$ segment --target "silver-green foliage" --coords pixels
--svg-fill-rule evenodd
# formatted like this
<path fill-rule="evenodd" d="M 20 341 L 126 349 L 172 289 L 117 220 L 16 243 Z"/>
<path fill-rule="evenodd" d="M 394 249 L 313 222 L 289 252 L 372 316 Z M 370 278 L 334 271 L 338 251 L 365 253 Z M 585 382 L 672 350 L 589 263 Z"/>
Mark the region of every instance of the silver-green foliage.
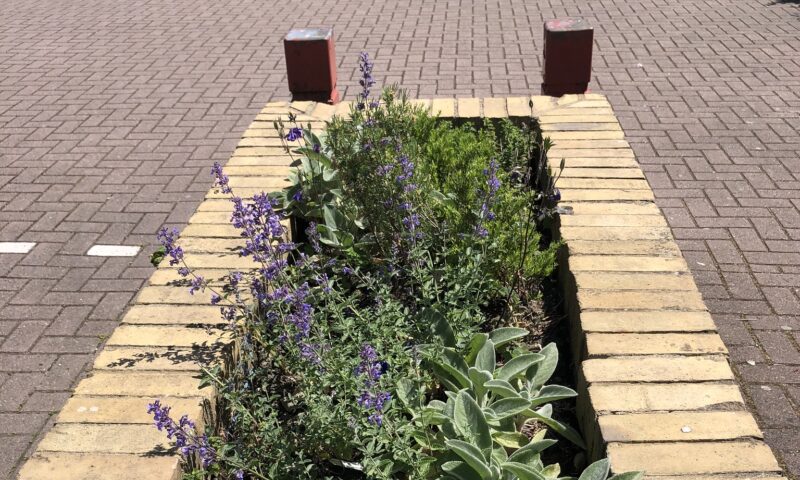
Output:
<path fill-rule="evenodd" d="M 422 429 L 415 437 L 422 446 L 430 451 L 441 477 L 462 480 L 533 480 L 556 479 L 560 473 L 559 465 L 543 465 L 540 453 L 557 441 L 544 438 L 546 431 L 541 430 L 531 438 L 522 431 L 529 422 L 540 422 L 581 447 L 583 442 L 578 432 L 552 417 L 551 402 L 576 396 L 576 392 L 564 386 L 546 384 L 554 372 L 558 361 L 558 352 L 555 344 L 548 344 L 538 353 L 517 349 L 512 352 L 505 347 L 529 334 L 526 329 L 508 327 L 497 329 L 488 334 L 480 333 L 473 336 L 465 348 L 459 351 L 452 341 L 445 340 L 445 347 L 428 346 L 426 357 L 436 377 L 446 389 L 447 401 L 431 400 L 413 420 Z M 580 480 L 605 480 L 608 474 L 607 460 L 590 465 Z M 411 386 L 401 389 L 400 399 L 413 408 L 413 396 Z M 499 365 L 497 360 L 502 351 L 508 360 Z M 635 475 L 624 480 L 639 480 Z M 453 338 L 444 333 L 441 338 Z"/>

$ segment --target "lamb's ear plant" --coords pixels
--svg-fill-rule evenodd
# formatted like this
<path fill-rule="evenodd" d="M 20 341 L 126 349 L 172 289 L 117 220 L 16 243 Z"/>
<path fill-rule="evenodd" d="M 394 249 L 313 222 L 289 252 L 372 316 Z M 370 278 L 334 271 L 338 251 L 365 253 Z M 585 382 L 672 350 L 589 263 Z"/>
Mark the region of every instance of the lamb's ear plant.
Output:
<path fill-rule="evenodd" d="M 343 250 L 352 249 L 363 229 L 363 224 L 352 204 L 345 201 L 341 176 L 329 154 L 326 135 L 313 133 L 310 128 L 292 127 L 299 128 L 302 134 L 296 138 L 302 142 L 302 146 L 293 148 L 286 140 L 285 127 L 281 119 L 273 123 L 279 133 L 285 149 L 292 157 L 293 168 L 288 175 L 289 186 L 282 190 L 272 194 L 288 217 L 294 220 L 301 219 L 306 223 L 294 229 L 301 234 L 313 222 L 312 228 L 320 235 L 320 241 L 328 246 Z"/>
<path fill-rule="evenodd" d="M 559 477 L 559 465 L 544 465 L 540 453 L 557 441 L 544 438 L 546 431 L 542 430 L 530 438 L 525 432 L 530 422 L 540 422 L 581 448 L 585 448 L 581 435 L 571 427 L 552 418 L 552 402 L 576 396 L 576 392 L 568 387 L 546 384 L 554 372 L 558 361 L 558 352 L 555 344 L 548 344 L 537 353 L 518 348 L 507 348 L 515 341 L 528 335 L 528 330 L 507 326 L 488 333 L 476 333 L 464 348 L 457 349 L 450 335 L 445 334 L 440 339 L 445 346 L 427 345 L 425 359 L 437 379 L 445 389 L 446 401 L 432 400 L 413 418 L 420 431 L 413 437 L 437 459 L 435 465 L 442 477 L 463 480 L 540 480 Z M 598 473 L 605 465 L 605 480 L 608 466 L 601 462 L 588 467 L 581 479 L 598 479 Z M 413 396 L 407 392 L 399 398 L 413 409 L 409 399 Z"/>
<path fill-rule="evenodd" d="M 552 418 L 551 402 L 576 396 L 576 392 L 569 388 L 557 385 L 545 385 L 554 372 L 558 361 L 558 352 L 555 344 L 548 344 L 537 354 L 521 348 L 511 349 L 507 348 L 512 342 L 528 335 L 528 330 L 514 327 L 503 327 L 488 333 L 476 333 L 460 352 L 455 346 L 426 347 L 426 358 L 436 378 L 446 388 L 447 402 L 433 401 L 426 406 L 425 414 L 435 416 L 440 419 L 439 430 L 448 439 L 462 439 L 470 436 L 459 425 L 486 425 L 489 436 L 497 446 L 513 449 L 527 445 L 528 438 L 521 431 L 528 422 L 537 421 L 545 424 L 580 447 L 584 447 L 581 437 L 574 429 Z M 498 355 L 508 359 L 501 363 L 497 361 Z M 463 417 L 464 412 L 470 412 L 470 418 Z M 463 405 L 471 405 L 467 410 Z"/>

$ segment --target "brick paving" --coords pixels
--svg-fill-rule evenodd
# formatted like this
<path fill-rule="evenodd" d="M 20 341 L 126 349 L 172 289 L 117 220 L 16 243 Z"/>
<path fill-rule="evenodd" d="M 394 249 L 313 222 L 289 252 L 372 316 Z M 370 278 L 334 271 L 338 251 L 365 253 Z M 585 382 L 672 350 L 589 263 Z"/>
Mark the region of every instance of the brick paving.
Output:
<path fill-rule="evenodd" d="M 9 478 L 69 394 L 70 389 L 151 271 L 147 260 L 156 230 L 163 224 L 183 226 L 209 186 L 207 171 L 214 160 L 226 161 L 243 130 L 267 100 L 287 98 L 280 38 L 291 26 L 335 26 L 343 95 L 353 97 L 356 54 L 365 48 L 376 56 L 376 75 L 384 83 L 399 83 L 414 96 L 499 96 L 539 93 L 542 20 L 565 15 L 585 16 L 597 27 L 593 89 L 608 95 L 720 329 L 753 410 L 789 476 L 800 479 L 800 180 L 800 9 L 797 1 L 666 0 L 610 0 L 603 2 L 448 1 L 402 0 L 396 2 L 233 0 L 86 0 L 81 2 L 8 0 L 0 2 L 0 143 L 0 241 L 38 241 L 29 254 L 0 254 L 0 478 Z M 143 252 L 133 259 L 86 257 L 85 252 L 94 243 L 143 245 Z"/>

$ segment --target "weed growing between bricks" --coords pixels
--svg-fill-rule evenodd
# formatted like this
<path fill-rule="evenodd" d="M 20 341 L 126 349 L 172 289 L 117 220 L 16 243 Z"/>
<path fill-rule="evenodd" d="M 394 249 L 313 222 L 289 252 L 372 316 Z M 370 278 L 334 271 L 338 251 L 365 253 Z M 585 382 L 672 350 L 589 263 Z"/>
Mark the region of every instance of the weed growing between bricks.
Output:
<path fill-rule="evenodd" d="M 237 197 L 220 165 L 214 166 L 215 186 L 233 200 L 232 222 L 245 239 L 241 252 L 261 266 L 252 272 L 230 272 L 221 288 L 191 271 L 173 231 L 160 232 L 165 257 L 189 280 L 191 292 L 210 290 L 236 340 L 237 352 L 231 365 L 204 370 L 205 382 L 218 390 L 218 425 L 203 432 L 186 416 L 174 420 L 169 407 L 155 400 L 147 409 L 186 459 L 186 478 L 378 478 L 537 479 L 562 477 L 559 464 L 544 465 L 542 452 L 561 438 L 583 448 L 581 435 L 554 413 L 554 404 L 576 396 L 569 387 L 548 384 L 557 368 L 559 355 L 554 342 L 542 346 L 542 285 L 554 270 L 557 245 L 541 234 L 554 214 L 560 196 L 546 163 L 547 144 L 533 119 L 521 127 L 506 122 L 477 129 L 441 121 L 409 103 L 402 92 L 392 88 L 372 97 L 371 62 L 361 55 L 362 91 L 347 118 L 334 118 L 320 135 L 291 118 L 275 124 L 288 150 L 297 156 L 289 187 L 278 193 L 255 195 L 249 202 Z M 610 464 L 603 459 L 585 468 L 580 480 L 606 480 Z M 289 241 L 285 221 L 295 226 Z"/>

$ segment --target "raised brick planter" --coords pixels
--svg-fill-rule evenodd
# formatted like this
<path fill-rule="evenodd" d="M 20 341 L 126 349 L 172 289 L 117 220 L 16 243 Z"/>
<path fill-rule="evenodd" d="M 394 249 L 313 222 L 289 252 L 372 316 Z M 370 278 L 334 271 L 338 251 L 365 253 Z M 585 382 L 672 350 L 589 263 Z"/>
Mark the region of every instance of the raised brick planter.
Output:
<path fill-rule="evenodd" d="M 562 216 L 559 231 L 565 243 L 560 269 L 572 324 L 574 353 L 579 361 L 579 415 L 593 457 L 609 454 L 614 471 L 645 470 L 649 476 L 700 478 L 780 477 L 780 468 L 745 406 L 727 361 L 727 353 L 634 156 L 605 97 L 589 94 L 561 97 L 528 97 L 416 101 L 447 118 L 539 116 L 544 132 L 557 143 L 549 155 L 554 164 L 564 157 L 566 167 L 559 183 L 565 208 L 572 207 L 572 214 Z M 95 362 L 91 376 L 82 381 L 19 476 L 24 480 L 131 479 L 168 480 L 180 478 L 178 458 L 166 450 L 163 434 L 152 427 L 144 405 L 159 396 L 177 412 L 200 418 L 204 401 L 213 399 L 213 392 L 198 390 L 197 370 L 230 343 L 218 327 L 219 308 L 208 305 L 208 295 L 189 295 L 186 288 L 166 285 L 178 278 L 176 270 L 162 263 Z M 290 161 L 272 127 L 272 121 L 291 112 L 318 129 L 336 113 L 345 113 L 350 106 L 297 102 L 269 103 L 248 129 L 225 169 L 231 184 L 242 197 L 283 185 Z M 209 279 L 220 276 L 229 268 L 247 268 L 248 264 L 230 251 L 239 243 L 238 234 L 228 223 L 230 203 L 212 189 L 180 236 L 188 263 Z"/>

